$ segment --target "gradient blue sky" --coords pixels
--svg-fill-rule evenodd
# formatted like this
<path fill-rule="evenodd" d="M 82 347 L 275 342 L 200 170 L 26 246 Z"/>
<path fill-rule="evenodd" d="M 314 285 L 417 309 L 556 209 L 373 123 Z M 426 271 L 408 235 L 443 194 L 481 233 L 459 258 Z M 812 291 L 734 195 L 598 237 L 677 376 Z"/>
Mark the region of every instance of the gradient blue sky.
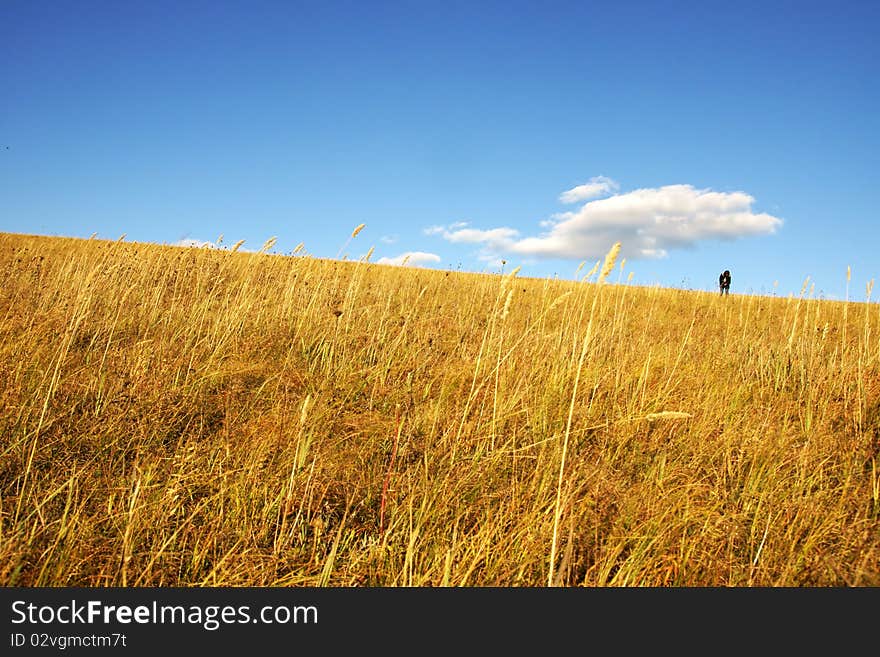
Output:
<path fill-rule="evenodd" d="M 876 197 L 880 175 L 880 2 L 414 2 L 0 1 L 0 231 L 158 242 L 243 240 L 252 250 L 276 236 L 275 252 L 288 253 L 300 242 L 314 256 L 359 258 L 374 246 L 373 262 L 413 253 L 409 265 L 495 272 L 502 258 L 524 276 L 573 278 L 582 261 L 581 276 L 620 238 L 633 284 L 715 290 L 720 270 L 731 269 L 734 293 L 798 295 L 807 276 L 815 296 L 864 300 L 866 282 L 880 275 Z M 346 245 L 353 228 L 362 222 L 366 228 Z"/>

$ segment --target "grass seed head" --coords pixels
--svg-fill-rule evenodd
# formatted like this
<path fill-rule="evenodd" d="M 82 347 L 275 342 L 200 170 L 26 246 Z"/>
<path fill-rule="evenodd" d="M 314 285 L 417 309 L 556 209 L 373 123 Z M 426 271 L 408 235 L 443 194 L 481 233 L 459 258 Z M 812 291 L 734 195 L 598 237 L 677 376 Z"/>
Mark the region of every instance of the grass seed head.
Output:
<path fill-rule="evenodd" d="M 307 415 L 311 400 L 311 396 L 307 395 L 303 401 L 301 408 L 300 420 L 300 424 L 304 425 L 306 421 Z"/>
<path fill-rule="evenodd" d="M 614 243 L 606 255 L 598 281 L 600 283 L 602 283 L 612 271 L 617 257 L 620 251 L 621 246 L 621 242 Z"/>
<path fill-rule="evenodd" d="M 501 315 L 501 319 L 504 320 L 507 316 L 509 312 L 512 298 L 514 292 L 512 289 L 508 291 L 506 298 Z"/>
<path fill-rule="evenodd" d="M 599 267 L 601 263 L 601 261 L 597 260 L 593 267 L 591 269 L 584 277 L 582 280 L 588 280 L 597 272 Z"/>

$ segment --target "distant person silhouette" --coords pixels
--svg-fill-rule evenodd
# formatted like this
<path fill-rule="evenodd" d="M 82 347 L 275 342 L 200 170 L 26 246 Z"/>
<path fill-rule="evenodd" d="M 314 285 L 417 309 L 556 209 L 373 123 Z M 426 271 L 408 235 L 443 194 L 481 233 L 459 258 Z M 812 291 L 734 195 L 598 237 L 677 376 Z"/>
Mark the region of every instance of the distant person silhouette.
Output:
<path fill-rule="evenodd" d="M 723 296 L 730 293 L 729 292 L 731 281 L 730 270 L 726 270 L 720 275 L 719 280 L 720 294 Z"/>

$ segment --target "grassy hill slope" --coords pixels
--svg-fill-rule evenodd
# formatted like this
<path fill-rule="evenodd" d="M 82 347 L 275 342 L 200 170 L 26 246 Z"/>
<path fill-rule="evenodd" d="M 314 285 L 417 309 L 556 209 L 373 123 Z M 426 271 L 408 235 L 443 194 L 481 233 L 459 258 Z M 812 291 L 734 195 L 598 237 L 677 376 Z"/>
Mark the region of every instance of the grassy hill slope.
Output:
<path fill-rule="evenodd" d="M 855 586 L 880 585 L 880 307 L 876 304 L 716 294 L 625 285 L 619 263 L 604 282 L 547 280 L 397 267 L 290 255 L 0 234 L 0 582 L 5 585 L 124 586 L 447 586 Z"/>

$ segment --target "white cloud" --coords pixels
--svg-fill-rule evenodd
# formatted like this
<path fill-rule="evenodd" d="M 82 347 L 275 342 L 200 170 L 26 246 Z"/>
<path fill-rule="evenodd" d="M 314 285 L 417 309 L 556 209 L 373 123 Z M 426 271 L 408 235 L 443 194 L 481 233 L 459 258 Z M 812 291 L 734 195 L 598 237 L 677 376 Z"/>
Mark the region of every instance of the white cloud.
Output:
<path fill-rule="evenodd" d="M 414 266 L 421 266 L 430 263 L 436 263 L 441 261 L 441 257 L 436 254 L 418 251 L 409 251 L 393 257 L 383 257 L 378 260 L 377 264 L 401 265 Z"/>
<path fill-rule="evenodd" d="M 387 244 L 393 244 L 397 242 L 399 238 L 397 234 L 387 235 L 380 237 L 380 242 Z"/>
<path fill-rule="evenodd" d="M 540 224 L 548 230 L 538 235 L 520 238 L 517 229 L 506 227 L 484 230 L 469 228 L 431 227 L 429 234 L 438 235 L 451 242 L 478 243 L 483 246 L 483 253 L 507 253 L 541 258 L 590 259 L 603 257 L 611 245 L 619 240 L 622 244 L 621 257 L 634 258 L 666 258 L 669 249 L 692 247 L 701 241 L 714 239 L 731 240 L 748 236 L 773 234 L 784 222 L 773 215 L 752 212 L 753 197 L 743 192 L 720 192 L 679 184 L 633 191 L 587 202 L 577 210 L 556 214 Z"/>
<path fill-rule="evenodd" d="M 519 234 L 518 230 L 506 227 L 484 230 L 468 228 L 468 222 L 456 222 L 447 227 L 439 226 L 432 226 L 424 230 L 427 235 L 440 235 L 449 242 L 456 243 L 484 243 L 501 247 L 512 243 Z"/>
<path fill-rule="evenodd" d="M 196 247 L 197 248 L 217 248 L 216 243 L 212 242 L 188 238 L 177 241 L 171 244 L 171 246 Z"/>
<path fill-rule="evenodd" d="M 597 176 L 590 179 L 589 182 L 565 191 L 559 196 L 559 200 L 563 203 L 570 204 L 594 198 L 615 192 L 619 189 L 619 184 L 614 180 L 604 176 Z"/>

